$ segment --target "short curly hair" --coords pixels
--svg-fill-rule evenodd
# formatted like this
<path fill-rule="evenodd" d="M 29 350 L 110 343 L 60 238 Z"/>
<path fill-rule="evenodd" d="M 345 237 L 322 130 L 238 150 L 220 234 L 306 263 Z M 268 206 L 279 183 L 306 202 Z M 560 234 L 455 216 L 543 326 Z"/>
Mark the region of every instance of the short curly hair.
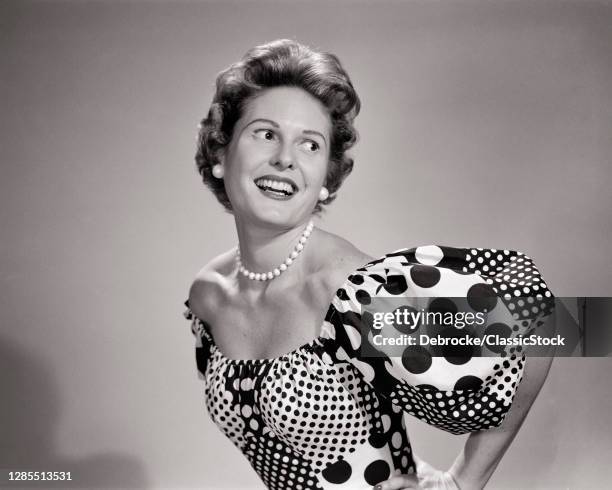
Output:
<path fill-rule="evenodd" d="M 318 201 L 314 212 L 320 212 L 323 205 L 331 203 L 343 181 L 352 172 L 353 160 L 345 153 L 356 143 L 357 135 L 353 122 L 360 109 L 360 101 L 349 77 L 336 56 L 330 53 L 318 52 L 293 40 L 281 39 L 255 47 L 249 50 L 240 61 L 233 64 L 219 74 L 216 80 L 216 91 L 207 117 L 201 121 L 195 160 L 204 184 L 210 188 L 220 203 L 231 213 L 232 208 L 222 180 L 212 176 L 212 167 L 219 163 L 220 152 L 230 143 L 235 125 L 241 116 L 247 103 L 266 89 L 281 86 L 294 86 L 304 90 L 323 103 L 329 112 L 332 124 L 329 165 L 325 185 L 329 191 L 329 197 L 324 201 Z"/>

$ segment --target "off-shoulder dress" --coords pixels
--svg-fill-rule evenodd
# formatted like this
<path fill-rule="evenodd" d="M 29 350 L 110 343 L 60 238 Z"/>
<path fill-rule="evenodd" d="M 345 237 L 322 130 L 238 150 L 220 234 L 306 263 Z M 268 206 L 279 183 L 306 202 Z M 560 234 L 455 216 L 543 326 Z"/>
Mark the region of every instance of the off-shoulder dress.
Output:
<path fill-rule="evenodd" d="M 542 325 L 552 310 L 552 295 L 530 258 L 517 251 L 479 248 L 462 248 L 428 245 L 389 253 L 353 271 L 337 291 L 328 309 L 319 337 L 279 357 L 268 359 L 237 360 L 226 357 L 215 344 L 209 325 L 195 316 L 186 300 L 184 313 L 196 338 L 196 359 L 198 374 L 203 381 L 205 405 L 212 420 L 240 450 L 269 489 L 367 489 L 394 474 L 415 473 L 415 465 L 403 417 L 404 411 L 429 424 L 455 434 L 478 431 L 501 425 L 509 409 L 524 371 L 526 359 L 520 347 L 499 350 L 496 355 L 481 356 L 476 352 L 462 350 L 462 356 L 431 355 L 430 351 L 418 346 L 407 346 L 399 356 L 363 356 L 364 341 L 372 348 L 372 336 L 362 320 L 364 309 L 376 298 L 426 298 L 432 310 L 437 297 L 444 299 L 448 311 L 448 298 L 464 298 L 475 311 L 485 309 L 496 312 L 496 322 L 486 328 L 508 338 Z"/>

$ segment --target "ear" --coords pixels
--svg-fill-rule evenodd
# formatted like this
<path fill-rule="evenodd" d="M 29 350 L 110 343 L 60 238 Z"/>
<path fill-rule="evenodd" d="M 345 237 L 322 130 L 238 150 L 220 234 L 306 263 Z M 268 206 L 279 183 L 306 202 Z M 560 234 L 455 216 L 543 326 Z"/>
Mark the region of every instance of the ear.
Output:
<path fill-rule="evenodd" d="M 225 165 L 226 155 L 226 147 L 219 149 L 216 156 L 218 160 L 218 163 L 222 165 L 223 166 Z"/>

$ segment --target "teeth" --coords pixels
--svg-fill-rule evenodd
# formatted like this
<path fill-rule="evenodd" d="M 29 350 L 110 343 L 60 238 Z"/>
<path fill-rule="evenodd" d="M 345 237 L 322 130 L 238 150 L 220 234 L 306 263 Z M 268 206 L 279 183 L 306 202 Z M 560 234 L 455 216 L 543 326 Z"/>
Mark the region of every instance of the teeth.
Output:
<path fill-rule="evenodd" d="M 293 190 L 292 186 L 288 183 L 269 179 L 257 179 L 256 183 L 259 187 L 266 188 L 270 190 L 276 191 L 283 192 L 287 194 L 293 194 Z"/>

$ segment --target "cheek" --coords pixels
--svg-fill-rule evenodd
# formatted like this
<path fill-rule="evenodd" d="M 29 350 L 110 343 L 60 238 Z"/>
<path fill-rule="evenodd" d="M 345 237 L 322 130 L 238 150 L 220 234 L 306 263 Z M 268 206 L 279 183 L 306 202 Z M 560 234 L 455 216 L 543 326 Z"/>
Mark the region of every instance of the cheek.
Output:
<path fill-rule="evenodd" d="M 236 147 L 235 158 L 236 161 L 242 169 L 247 170 L 254 169 L 262 165 L 269 164 L 277 152 L 277 148 L 272 144 L 261 144 L 260 142 L 252 141 L 248 141 Z"/>
<path fill-rule="evenodd" d="M 233 179 L 238 180 L 243 175 L 247 173 L 250 166 L 252 166 L 253 158 L 253 152 L 248 147 L 248 145 L 238 145 L 227 155 L 226 162 L 226 174 L 229 173 Z"/>
<path fill-rule="evenodd" d="M 323 155 L 323 157 L 312 160 L 306 168 L 307 169 L 308 179 L 312 185 L 323 185 L 326 179 L 329 167 L 329 163 L 327 157 Z"/>
<path fill-rule="evenodd" d="M 235 194 L 234 198 L 239 198 L 240 190 L 243 186 L 243 182 L 250 176 L 249 165 L 248 152 L 245 152 L 243 148 L 237 147 L 230 152 L 228 152 L 225 162 L 225 174 L 224 178 L 225 182 L 225 186 L 228 194 Z"/>

